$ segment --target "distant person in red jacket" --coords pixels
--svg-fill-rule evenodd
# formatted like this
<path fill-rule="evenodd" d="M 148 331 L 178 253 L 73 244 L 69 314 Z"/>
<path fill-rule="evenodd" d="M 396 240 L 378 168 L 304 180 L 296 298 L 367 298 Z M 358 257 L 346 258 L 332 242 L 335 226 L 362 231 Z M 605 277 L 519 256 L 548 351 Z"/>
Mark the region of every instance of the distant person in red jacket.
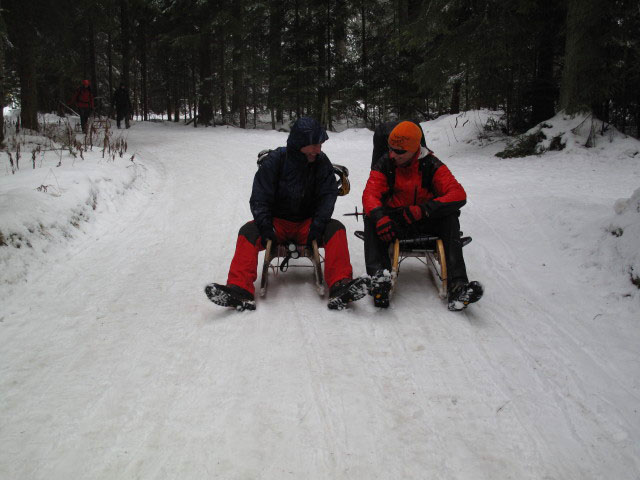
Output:
<path fill-rule="evenodd" d="M 81 122 L 82 130 L 86 135 L 87 129 L 88 119 L 94 108 L 94 99 L 89 80 L 85 79 L 73 95 L 71 103 L 75 106 L 80 116 Z"/>
<path fill-rule="evenodd" d="M 438 235 L 443 241 L 447 265 L 449 285 L 448 309 L 455 312 L 480 299 L 483 291 L 481 283 L 468 281 L 462 249 L 459 219 L 460 208 L 466 203 L 466 192 L 447 167 L 427 148 L 421 145 L 422 129 L 414 122 L 404 121 L 396 125 L 388 136 L 388 151 L 375 160 L 363 194 L 363 206 L 365 214 L 365 260 L 367 273 L 372 276 L 372 292 L 377 306 L 388 307 L 388 297 L 391 285 L 390 271 L 391 267 L 388 251 L 389 243 L 396 239 L 410 238 L 424 234 Z"/>

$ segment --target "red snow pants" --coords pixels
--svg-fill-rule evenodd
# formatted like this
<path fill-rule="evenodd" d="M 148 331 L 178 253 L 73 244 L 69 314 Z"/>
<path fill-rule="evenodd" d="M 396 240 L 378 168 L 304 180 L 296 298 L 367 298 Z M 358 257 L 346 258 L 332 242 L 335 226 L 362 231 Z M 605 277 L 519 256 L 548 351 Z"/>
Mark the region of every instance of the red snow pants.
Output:
<path fill-rule="evenodd" d="M 258 229 L 254 222 L 250 221 L 241 227 L 238 236 L 235 253 L 230 266 L 227 283 L 243 288 L 252 294 L 255 293 L 254 283 L 257 278 L 258 256 L 259 252 L 265 249 Z M 326 283 L 330 287 L 339 280 L 352 278 L 352 269 L 344 224 L 332 218 L 327 224 L 325 231 L 321 239 L 318 239 L 318 247 L 324 247 L 325 252 L 324 273 Z M 278 242 L 292 241 L 298 244 L 306 244 L 311 222 L 310 218 L 300 222 L 293 222 L 274 217 L 273 221 L 276 238 Z"/>

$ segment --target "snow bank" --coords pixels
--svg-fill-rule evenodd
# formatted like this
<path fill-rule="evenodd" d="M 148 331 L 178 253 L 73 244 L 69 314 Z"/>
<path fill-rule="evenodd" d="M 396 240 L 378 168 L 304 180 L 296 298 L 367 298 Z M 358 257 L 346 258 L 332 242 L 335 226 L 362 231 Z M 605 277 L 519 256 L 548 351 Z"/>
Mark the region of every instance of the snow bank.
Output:
<path fill-rule="evenodd" d="M 526 132 L 524 136 L 532 136 L 541 133 L 543 138 L 535 147 L 541 161 L 551 161 L 555 171 L 565 170 L 582 193 L 582 201 L 587 210 L 580 215 L 578 207 L 573 209 L 579 238 L 590 239 L 594 242 L 581 244 L 579 248 L 585 259 L 584 265 L 614 272 L 614 277 L 631 279 L 636 285 L 640 285 L 640 189 L 636 190 L 629 199 L 608 200 L 615 213 L 613 219 L 609 214 L 600 221 L 593 221 L 593 213 L 588 209 L 599 209 L 598 204 L 605 201 L 605 192 L 597 193 L 603 186 L 613 193 L 615 187 L 602 177 L 592 175 L 604 165 L 613 170 L 631 168 L 637 172 L 640 168 L 640 141 L 620 132 L 613 127 L 587 114 L 568 115 L 561 112 Z M 623 288 L 626 292 L 629 284 L 625 281 Z M 597 231 L 602 232 L 598 237 L 593 236 Z"/>
<path fill-rule="evenodd" d="M 597 155 L 605 154 L 609 156 L 623 156 L 640 158 L 639 144 L 637 140 L 620 132 L 612 126 L 586 114 L 568 115 L 561 112 L 554 117 L 529 130 L 526 134 L 531 134 L 540 131 L 547 137 L 538 145 L 542 151 L 558 149 L 553 146 L 554 138 L 557 147 L 561 146 L 564 154 Z"/>
<path fill-rule="evenodd" d="M 436 155 L 442 155 L 445 151 L 450 155 L 456 155 L 476 147 L 486 147 L 497 142 L 501 143 L 506 138 L 500 129 L 500 119 L 504 114 L 498 111 L 484 110 L 475 110 L 456 114 L 444 115 L 430 121 L 420 122 L 425 135 L 425 139 L 428 147 L 435 151 Z M 337 133 L 329 132 L 330 141 L 326 145 L 326 149 L 343 148 L 361 141 L 368 143 L 367 148 L 371 148 L 373 135 L 371 130 L 364 128 L 348 128 Z"/>
<path fill-rule="evenodd" d="M 609 124 L 595 118 L 590 114 L 565 115 L 562 111 L 553 117 L 540 123 L 523 134 L 509 141 L 507 147 L 504 151 L 497 153 L 497 157 L 506 158 L 525 157 L 544 154 L 545 152 L 560 151 L 566 156 L 577 155 L 588 158 L 604 155 L 615 158 L 623 157 L 640 158 L 640 148 L 637 140 L 622 133 Z"/>
<path fill-rule="evenodd" d="M 465 148 L 469 145 L 483 147 L 498 139 L 505 139 L 500 129 L 500 119 L 503 114 L 502 112 L 487 110 L 476 110 L 457 114 L 444 115 L 427 122 L 420 122 L 425 135 L 427 146 L 437 152 L 443 150 L 456 150 L 456 146 Z"/>
<path fill-rule="evenodd" d="M 120 198 L 129 190 L 144 173 L 144 167 L 126 154 L 105 159 L 98 148 L 81 153 L 83 158 L 72 156 L 68 150 L 41 136 L 21 134 L 8 140 L 10 144 L 20 143 L 22 154 L 19 169 L 15 169 L 16 153 L 11 151 L 15 168 L 10 167 L 8 152 L 3 154 L 4 169 L 0 172 L 0 284 L 15 285 L 25 281 L 34 264 L 43 264 L 54 250 L 65 248 L 70 240 L 87 233 L 95 219 L 101 212 L 115 211 Z M 35 154 L 35 162 L 30 153 L 35 146 L 48 147 Z"/>
<path fill-rule="evenodd" d="M 640 187 L 627 199 L 620 199 L 614 204 L 615 215 L 606 228 L 607 233 L 603 239 L 603 246 L 604 254 L 609 256 L 612 264 L 616 270 L 621 271 L 629 275 L 633 283 L 640 288 Z"/>

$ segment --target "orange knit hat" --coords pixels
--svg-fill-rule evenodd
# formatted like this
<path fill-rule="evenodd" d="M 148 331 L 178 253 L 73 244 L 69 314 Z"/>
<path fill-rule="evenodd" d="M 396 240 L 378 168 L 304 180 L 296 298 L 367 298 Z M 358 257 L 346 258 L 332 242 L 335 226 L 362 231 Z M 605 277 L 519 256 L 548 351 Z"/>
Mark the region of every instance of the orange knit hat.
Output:
<path fill-rule="evenodd" d="M 412 122 L 408 121 L 404 121 L 400 123 L 393 129 L 388 138 L 388 145 L 393 148 L 413 152 L 417 151 L 420 147 L 420 143 L 422 136 L 422 132 L 419 126 Z"/>

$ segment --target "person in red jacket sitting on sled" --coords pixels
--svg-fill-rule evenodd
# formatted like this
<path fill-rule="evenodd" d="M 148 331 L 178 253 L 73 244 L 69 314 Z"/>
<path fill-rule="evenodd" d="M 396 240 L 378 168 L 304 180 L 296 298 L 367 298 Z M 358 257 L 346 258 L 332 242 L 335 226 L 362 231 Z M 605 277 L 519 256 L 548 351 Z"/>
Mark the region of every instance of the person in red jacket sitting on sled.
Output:
<path fill-rule="evenodd" d="M 448 309 L 454 311 L 463 310 L 470 303 L 478 301 L 483 293 L 483 287 L 478 281 L 469 282 L 463 256 L 459 219 L 460 209 L 466 202 L 466 192 L 447 167 L 428 148 L 421 146 L 422 130 L 415 122 L 404 121 L 396 125 L 388 136 L 388 151 L 375 160 L 363 194 L 363 207 L 365 214 L 365 261 L 368 274 L 372 276 L 371 287 L 375 305 L 384 308 L 389 305 L 389 293 L 391 286 L 389 244 L 397 238 L 410 238 L 423 234 L 437 235 L 443 241 L 449 277 Z"/>

